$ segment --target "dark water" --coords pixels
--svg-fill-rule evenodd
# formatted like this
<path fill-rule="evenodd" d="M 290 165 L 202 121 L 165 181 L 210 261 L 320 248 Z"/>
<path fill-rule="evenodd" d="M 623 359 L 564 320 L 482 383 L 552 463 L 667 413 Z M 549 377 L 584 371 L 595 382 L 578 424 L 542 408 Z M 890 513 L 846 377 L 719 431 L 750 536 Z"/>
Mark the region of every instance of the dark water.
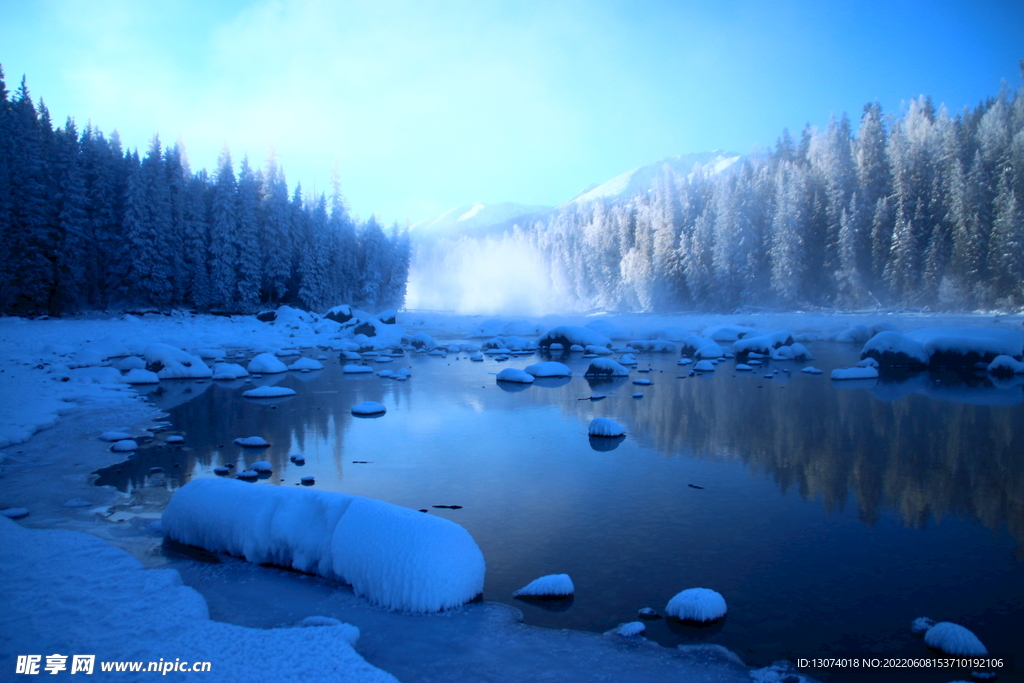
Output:
<path fill-rule="evenodd" d="M 713 629 L 692 630 L 657 621 L 648 624 L 647 637 L 668 645 L 704 639 L 727 646 L 753 664 L 812 655 L 868 653 L 923 656 L 927 650 L 908 630 L 915 616 L 954 621 L 972 629 L 993 653 L 1015 654 L 1020 669 L 1024 647 L 1024 389 L 1018 384 L 928 373 L 875 384 L 832 383 L 827 371 L 856 362 L 853 347 L 818 343 L 811 348 L 824 375 L 803 375 L 797 362 L 772 363 L 755 373 L 736 373 L 728 360 L 712 375 L 690 377 L 673 356 L 642 353 L 640 367 L 653 366 L 651 374 L 633 372 L 629 380 L 593 386 L 582 378 L 508 392 L 495 384 L 493 373 L 505 366 L 524 367 L 536 356 L 499 363 L 411 356 L 374 369 L 412 366 L 414 376 L 406 382 L 343 374 L 334 354 L 323 372 L 263 378 L 297 390 L 295 398 L 268 405 L 241 398 L 244 385 L 166 381 L 155 399 L 187 441 L 183 449 L 156 445 L 101 475 L 101 482 L 127 488 L 144 485 L 151 466 L 163 466 L 172 487 L 193 476 L 212 476 L 216 465 L 267 459 L 276 467 L 272 478 L 253 485 L 292 485 L 311 473 L 320 488 L 364 495 L 447 517 L 469 529 L 488 561 L 485 599 L 518 605 L 529 624 L 600 631 L 634 619 L 641 606 L 662 610 L 676 591 L 700 585 L 724 594 L 730 615 Z M 575 599 L 561 611 L 515 601 L 510 593 L 542 574 L 568 572 L 576 585 Z M 596 450 L 587 436 L 587 424 L 595 416 L 609 416 L 626 426 L 628 437 L 611 450 Z M 354 418 L 348 409 L 365 399 L 385 403 L 389 412 L 379 420 Z M 967 673 L 927 671 L 873 680 L 948 681 Z M 233 446 L 232 438 L 251 435 L 264 436 L 273 446 L 256 453 Z M 862 674 L 814 674 L 825 680 L 866 680 Z M 577 357 L 566 362 L 581 376 L 589 361 Z M 288 463 L 292 452 L 306 455 L 304 468 Z M 652 386 L 633 386 L 630 379 L 650 377 Z M 609 396 L 601 401 L 578 400 L 597 392 Z M 1019 673 L 1002 674 L 1000 680 L 1020 680 Z"/>

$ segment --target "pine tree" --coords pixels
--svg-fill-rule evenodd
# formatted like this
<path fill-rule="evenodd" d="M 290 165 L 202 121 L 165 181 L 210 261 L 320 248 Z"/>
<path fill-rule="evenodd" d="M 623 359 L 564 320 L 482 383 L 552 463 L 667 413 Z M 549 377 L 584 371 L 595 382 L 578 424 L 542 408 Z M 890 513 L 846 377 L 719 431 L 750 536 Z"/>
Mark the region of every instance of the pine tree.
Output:
<path fill-rule="evenodd" d="M 243 157 L 239 177 L 237 191 L 238 196 L 237 205 L 238 214 L 235 241 L 238 258 L 236 275 L 237 285 L 236 298 L 243 310 L 254 310 L 260 300 L 261 278 L 261 247 L 259 215 L 259 200 L 262 182 L 250 166 L 247 157 Z"/>
<path fill-rule="evenodd" d="M 275 304 L 286 299 L 291 272 L 292 250 L 292 214 L 289 202 L 287 185 L 283 173 L 272 156 L 268 161 L 268 167 L 263 197 L 260 206 L 260 215 L 262 226 L 260 231 L 261 247 L 261 258 L 263 266 L 263 300 Z"/>
<path fill-rule="evenodd" d="M 781 163 L 776 174 L 776 207 L 772 223 L 770 255 L 772 264 L 771 287 L 781 302 L 791 305 L 797 303 L 801 297 L 808 265 L 805 256 L 805 249 L 807 188 L 804 173 L 796 164 Z"/>
<path fill-rule="evenodd" d="M 87 301 L 88 295 L 86 288 L 88 249 L 88 230 L 86 212 L 86 199 L 77 129 L 73 120 L 69 118 L 63 130 L 57 131 L 51 162 L 56 183 L 56 192 L 54 198 L 58 222 L 56 251 L 58 288 L 53 307 L 57 311 L 81 308 Z"/>
<path fill-rule="evenodd" d="M 211 304 L 229 309 L 236 305 L 236 274 L 238 267 L 238 259 L 236 237 L 238 229 L 238 212 L 236 184 L 230 152 L 225 146 L 219 158 L 217 174 L 212 191 L 211 210 L 209 263 Z"/>
<path fill-rule="evenodd" d="M 1001 175 L 995 205 L 995 217 L 989 247 L 988 262 L 990 269 L 994 296 L 1014 307 L 1024 303 L 1024 216 L 1013 188 L 1012 171 L 1008 166 Z"/>
<path fill-rule="evenodd" d="M 300 283 L 298 291 L 299 298 L 308 310 L 321 311 L 328 307 L 329 283 L 329 249 L 328 220 L 326 208 L 326 199 L 322 194 L 309 212 L 308 219 L 310 240 L 300 248 Z"/>

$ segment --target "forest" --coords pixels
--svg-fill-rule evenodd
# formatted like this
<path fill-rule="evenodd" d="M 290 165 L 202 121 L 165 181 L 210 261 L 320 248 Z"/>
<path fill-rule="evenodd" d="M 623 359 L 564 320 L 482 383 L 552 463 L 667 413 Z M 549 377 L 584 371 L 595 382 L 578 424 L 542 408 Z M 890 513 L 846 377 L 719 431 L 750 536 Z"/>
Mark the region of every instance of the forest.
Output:
<path fill-rule="evenodd" d="M 34 105 L 24 78 L 16 93 L 8 92 L 0 68 L 0 313 L 18 315 L 58 315 L 88 310 L 168 309 L 182 307 L 203 311 L 248 313 L 285 303 L 319 311 L 343 302 L 372 310 L 399 307 L 404 300 L 410 255 L 408 235 L 396 225 L 385 231 L 372 215 L 365 223 L 351 217 L 336 182 L 331 197 L 305 195 L 299 185 L 290 191 L 283 171 L 271 157 L 265 169 L 255 168 L 243 157 L 237 173 L 228 148 L 223 149 L 215 172 L 192 171 L 180 146 L 163 146 L 156 135 L 145 153 L 123 149 L 116 131 L 108 137 L 89 124 L 80 134 L 73 118 L 55 129 L 43 100 Z"/>
<path fill-rule="evenodd" d="M 672 311 L 691 309 L 726 312 L 744 306 L 798 309 L 916 308 L 936 310 L 1021 309 L 1024 299 L 1024 87 L 1013 93 L 1005 83 L 998 95 L 953 115 L 924 96 L 911 100 L 900 117 L 887 116 L 876 101 L 865 106 L 855 133 L 848 116 L 832 117 L 823 131 L 807 125 L 796 140 L 784 129 L 774 149 L 749 154 L 729 172 L 714 174 L 699 170 L 683 176 L 666 166 L 651 190 L 638 196 L 565 204 L 556 211 L 515 227 L 514 240 L 527 242 L 545 259 L 551 287 L 562 294 L 567 310 Z"/>

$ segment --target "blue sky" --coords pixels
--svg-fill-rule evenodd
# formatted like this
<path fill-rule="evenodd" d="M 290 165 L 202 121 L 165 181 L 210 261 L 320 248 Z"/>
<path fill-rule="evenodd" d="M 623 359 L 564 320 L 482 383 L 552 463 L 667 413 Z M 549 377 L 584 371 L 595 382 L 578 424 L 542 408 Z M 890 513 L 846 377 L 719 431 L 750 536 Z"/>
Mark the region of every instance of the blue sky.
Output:
<path fill-rule="evenodd" d="M 508 201 L 552 205 L 567 200 L 586 186 L 663 157 L 718 148 L 746 152 L 753 146 L 772 146 L 784 126 L 797 133 L 806 122 L 824 126 L 831 113 L 848 112 L 856 121 L 865 102 L 877 99 L 887 113 L 897 113 L 908 99 L 923 93 L 957 111 L 997 92 L 1004 78 L 1015 88 L 1021 83 L 1018 61 L 1024 57 L 1024 2 L 787 2 L 728 0 L 713 2 L 539 2 L 231 1 L 0 0 L 0 60 L 12 91 L 25 73 L 34 98 L 43 97 L 57 123 L 72 115 L 81 127 L 90 119 L 107 134 L 116 128 L 127 146 L 145 148 L 155 132 L 165 141 L 183 140 L 194 169 L 211 168 L 225 143 L 238 161 L 245 152 L 260 166 L 273 149 L 291 184 L 325 192 L 335 167 L 352 210 L 364 217 L 374 213 L 387 222 L 425 219 L 461 203 Z"/>

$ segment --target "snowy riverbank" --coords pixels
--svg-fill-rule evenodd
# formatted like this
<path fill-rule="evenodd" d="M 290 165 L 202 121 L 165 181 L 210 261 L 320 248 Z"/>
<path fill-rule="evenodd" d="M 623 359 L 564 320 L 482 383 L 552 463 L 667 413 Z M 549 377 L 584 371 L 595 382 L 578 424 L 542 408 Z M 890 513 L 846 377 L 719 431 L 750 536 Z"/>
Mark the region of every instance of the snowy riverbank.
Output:
<path fill-rule="evenodd" d="M 294 319 L 270 325 L 254 319 L 156 315 L 112 320 L 97 316 L 52 320 L 0 319 L 0 445 L 0 508 L 25 507 L 30 514 L 16 523 L 0 524 L 4 602 L 13 606 L 2 619 L 5 645 L 0 667 L 12 672 L 17 654 L 95 654 L 101 660 L 173 658 L 209 659 L 217 669 L 217 680 L 264 680 L 271 670 L 275 680 L 391 680 L 358 656 L 404 680 L 452 679 L 452 671 L 465 672 L 464 680 L 530 680 L 544 672 L 549 680 L 593 680 L 599 675 L 649 673 L 642 680 L 677 680 L 687 674 L 694 680 L 783 680 L 778 671 L 750 670 L 721 649 L 671 650 L 646 642 L 590 633 L 545 630 L 516 623 L 516 610 L 496 604 L 470 605 L 438 617 L 412 617 L 380 612 L 352 597 L 348 606 L 363 634 L 353 651 L 342 635 L 343 627 L 257 630 L 215 623 L 205 617 L 206 602 L 192 590 L 178 586 L 168 571 L 146 573 L 141 567 L 163 567 L 162 536 L 154 526 L 168 500 L 166 488 L 142 488 L 129 495 L 91 485 L 90 472 L 123 459 L 96 437 L 105 430 L 122 429 L 137 437 L 160 416 L 158 410 L 121 380 L 106 356 L 141 355 L 149 344 L 164 343 L 207 357 L 210 350 L 233 355 L 304 347 L 307 355 L 325 353 L 347 337 L 335 325 Z M 934 326 L 1021 327 L 1019 318 L 995 322 L 992 316 L 917 316 L 786 314 L 749 315 L 621 316 L 607 320 L 631 339 L 663 339 L 721 324 L 740 324 L 764 330 L 787 329 L 804 339 L 831 338 L 858 325 L 869 327 L 882 323 L 901 331 Z M 409 336 L 421 331 L 440 341 L 514 334 L 531 338 L 558 324 L 583 324 L 592 318 L 505 319 L 414 313 L 399 314 L 398 323 Z M 146 605 L 178 602 L 189 607 L 173 618 Z M 136 560 L 105 543 L 65 531 L 83 531 L 127 550 Z M 298 650 L 307 656 L 287 674 Z M 111 611 L 112 601 L 125 606 Z"/>

